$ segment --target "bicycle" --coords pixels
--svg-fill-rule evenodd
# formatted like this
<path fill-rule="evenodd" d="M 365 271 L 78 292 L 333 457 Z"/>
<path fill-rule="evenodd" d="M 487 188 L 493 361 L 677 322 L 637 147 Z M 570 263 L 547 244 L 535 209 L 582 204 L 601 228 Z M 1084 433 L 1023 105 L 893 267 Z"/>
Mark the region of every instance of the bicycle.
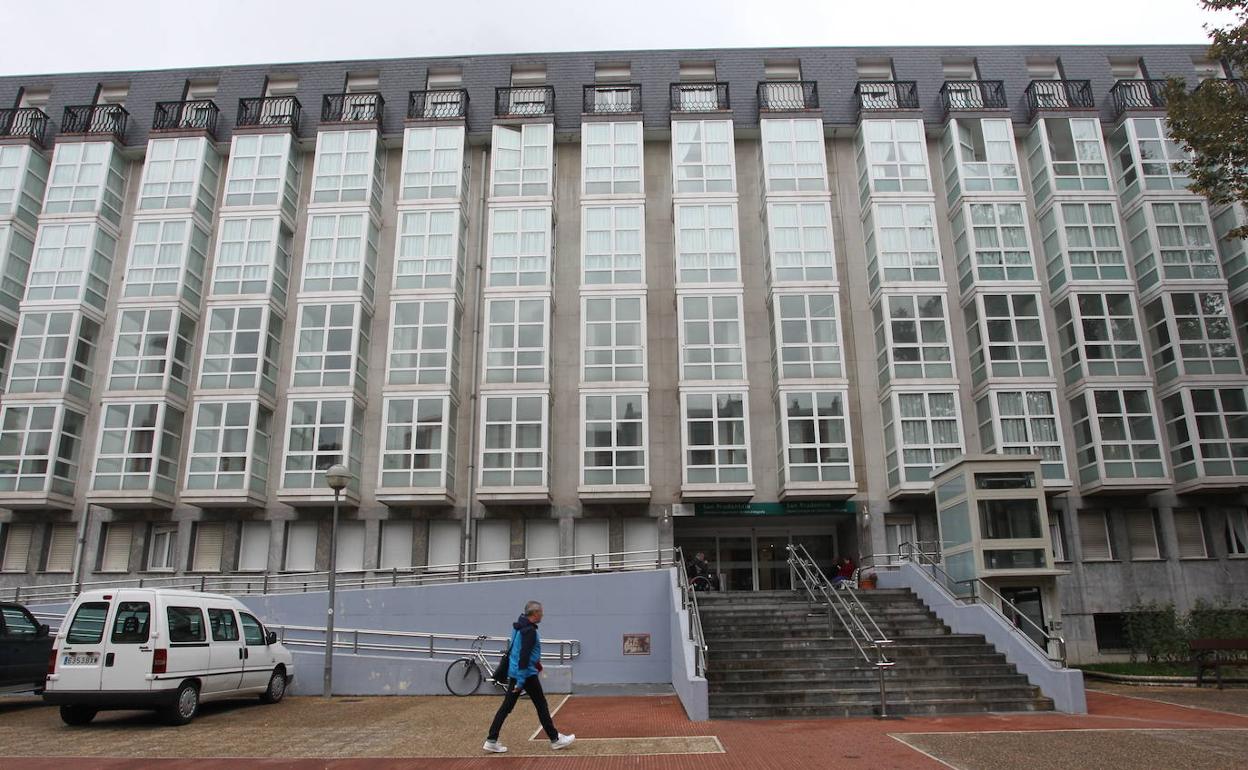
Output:
<path fill-rule="evenodd" d="M 467 696 L 475 693 L 484 680 L 505 691 L 508 683 L 495 681 L 493 667 L 490 665 L 482 648 L 489 636 L 481 635 L 473 642 L 469 654 L 454 661 L 449 665 L 445 675 L 445 683 L 451 693 L 458 696 Z"/>

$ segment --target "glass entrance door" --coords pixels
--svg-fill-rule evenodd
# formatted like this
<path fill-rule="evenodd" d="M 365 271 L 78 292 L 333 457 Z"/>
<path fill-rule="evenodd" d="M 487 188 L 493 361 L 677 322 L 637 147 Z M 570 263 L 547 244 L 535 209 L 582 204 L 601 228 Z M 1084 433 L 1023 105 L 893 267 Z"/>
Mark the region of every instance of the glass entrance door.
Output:
<path fill-rule="evenodd" d="M 1007 607 L 1004 612 L 1016 626 L 1034 641 L 1043 649 L 1047 646 L 1047 641 L 1040 629 L 1046 629 L 1045 625 L 1041 591 L 1039 587 L 1002 587 L 999 593 L 1017 609 L 1017 613 Z M 1024 621 L 1019 618 L 1020 614 L 1028 619 L 1030 623 Z"/>
<path fill-rule="evenodd" d="M 719 565 L 714 565 L 721 575 L 723 589 L 731 591 L 750 591 L 755 589 L 754 581 L 753 538 L 749 535 L 738 537 L 719 537 Z"/>
<path fill-rule="evenodd" d="M 787 560 L 789 543 L 804 545 L 818 566 L 830 578 L 834 575 L 840 558 L 853 553 L 838 551 L 839 543 L 834 529 L 827 526 L 777 526 L 765 528 L 738 527 L 718 532 L 708 527 L 683 529 L 676 534 L 675 545 L 682 548 L 687 559 L 692 559 L 697 552 L 705 553 L 713 572 L 719 576 L 720 589 L 729 591 L 790 590 L 794 588 L 793 579 Z"/>
<path fill-rule="evenodd" d="M 788 555 L 787 550 L 789 539 L 787 535 L 780 536 L 756 536 L 758 564 L 758 590 L 789 590 L 792 586 L 790 568 L 787 562 Z"/>

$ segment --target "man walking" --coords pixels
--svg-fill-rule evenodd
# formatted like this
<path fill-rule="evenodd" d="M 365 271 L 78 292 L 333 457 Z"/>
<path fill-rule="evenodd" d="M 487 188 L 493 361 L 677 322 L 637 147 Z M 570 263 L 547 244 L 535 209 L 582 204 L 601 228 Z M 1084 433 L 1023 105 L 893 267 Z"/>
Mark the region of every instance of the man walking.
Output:
<path fill-rule="evenodd" d="M 542 605 L 536 601 L 528 601 L 524 608 L 524 612 L 513 625 L 508 668 L 509 679 L 503 701 L 494 718 L 482 750 L 487 752 L 504 753 L 509 749 L 498 741 L 504 723 L 523 691 L 532 699 L 540 723 L 551 743 L 551 748 L 557 750 L 565 748 L 574 742 L 576 735 L 564 735 L 558 732 L 554 726 L 538 675 L 542 669 L 540 638 L 537 625 L 543 618 Z"/>

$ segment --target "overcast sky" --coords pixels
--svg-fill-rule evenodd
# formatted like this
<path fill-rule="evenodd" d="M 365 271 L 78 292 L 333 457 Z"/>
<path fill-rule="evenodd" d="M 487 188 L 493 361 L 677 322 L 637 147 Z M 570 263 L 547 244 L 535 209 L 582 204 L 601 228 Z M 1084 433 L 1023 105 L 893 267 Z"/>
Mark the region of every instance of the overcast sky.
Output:
<path fill-rule="evenodd" d="M 436 55 L 662 48 L 851 45 L 1141 44 L 1208 42 L 1202 24 L 1217 19 L 1200 9 L 1198 0 L 774 0 L 438 0 L 94 0 L 2 0 L 0 26 L 5 32 L 0 52 L 0 75 Z"/>

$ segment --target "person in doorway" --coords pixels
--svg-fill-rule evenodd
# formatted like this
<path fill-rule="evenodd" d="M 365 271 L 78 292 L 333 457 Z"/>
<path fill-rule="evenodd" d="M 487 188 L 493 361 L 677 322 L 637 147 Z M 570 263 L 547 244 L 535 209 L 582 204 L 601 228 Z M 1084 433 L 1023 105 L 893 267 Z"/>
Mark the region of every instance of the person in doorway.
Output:
<path fill-rule="evenodd" d="M 856 566 L 850 557 L 843 557 L 835 575 L 832 579 L 833 586 L 838 586 L 848 581 L 852 582 Z"/>
<path fill-rule="evenodd" d="M 538 626 L 544 616 L 541 602 L 530 601 L 525 604 L 523 613 L 513 625 L 508 668 L 508 681 L 503 700 L 492 722 L 483 748 L 485 752 L 504 753 L 509 749 L 498 741 L 504 723 L 522 693 L 527 693 L 533 703 L 541 725 L 551 743 L 551 749 L 558 750 L 570 746 L 575 740 L 575 735 L 565 735 L 558 732 L 553 723 L 539 677 L 542 670 L 541 657 L 541 645 Z"/>

